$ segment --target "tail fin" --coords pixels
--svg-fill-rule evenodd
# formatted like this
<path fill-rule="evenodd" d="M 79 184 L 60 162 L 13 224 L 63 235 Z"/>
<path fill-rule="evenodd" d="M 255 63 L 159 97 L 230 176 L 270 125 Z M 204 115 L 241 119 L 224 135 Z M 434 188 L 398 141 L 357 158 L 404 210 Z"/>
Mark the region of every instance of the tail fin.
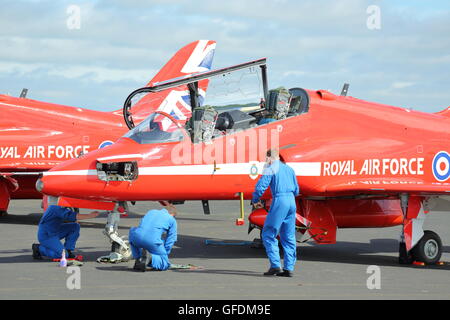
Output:
<path fill-rule="evenodd" d="M 216 45 L 216 41 L 204 40 L 198 40 L 187 45 L 178 51 L 155 76 L 146 86 L 150 86 L 155 83 L 160 82 L 194 73 L 205 71 L 209 71 L 211 68 L 213 58 Z"/>
<path fill-rule="evenodd" d="M 443 116 L 450 118 L 450 107 L 449 107 L 445 109 L 437 112 L 435 114 Z"/>
<path fill-rule="evenodd" d="M 212 62 L 216 45 L 216 41 L 206 40 L 198 40 L 187 45 L 178 51 L 154 77 L 146 86 L 151 86 L 157 83 L 199 72 L 208 71 L 211 69 Z M 189 97 L 189 93 L 186 86 L 178 88 L 170 89 L 163 91 L 144 95 L 132 105 L 131 111 L 134 123 L 136 124 L 145 119 L 148 115 L 157 110 L 165 111 L 170 114 L 179 119 L 189 118 L 191 113 L 190 100 L 185 97 Z M 208 80 L 205 80 L 199 84 L 200 94 L 205 93 Z M 122 113 L 121 109 L 113 113 Z"/>

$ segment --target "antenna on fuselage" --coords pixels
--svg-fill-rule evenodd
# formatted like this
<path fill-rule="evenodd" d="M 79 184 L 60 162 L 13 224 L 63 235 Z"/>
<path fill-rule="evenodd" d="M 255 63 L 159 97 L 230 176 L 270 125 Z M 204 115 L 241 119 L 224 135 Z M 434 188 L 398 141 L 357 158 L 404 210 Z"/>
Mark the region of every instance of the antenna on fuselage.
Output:
<path fill-rule="evenodd" d="M 345 83 L 343 87 L 341 92 L 341 96 L 347 96 L 348 91 L 349 87 L 349 84 L 347 83 Z"/>
<path fill-rule="evenodd" d="M 21 94 L 20 93 L 20 98 L 26 98 L 27 92 L 28 94 L 28 90 L 27 88 L 23 88 Z"/>

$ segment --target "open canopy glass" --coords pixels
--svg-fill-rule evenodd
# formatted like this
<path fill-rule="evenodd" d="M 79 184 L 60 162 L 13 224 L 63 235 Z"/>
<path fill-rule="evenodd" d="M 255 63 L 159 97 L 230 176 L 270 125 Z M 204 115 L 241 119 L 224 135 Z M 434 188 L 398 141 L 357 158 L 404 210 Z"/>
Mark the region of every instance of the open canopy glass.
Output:
<path fill-rule="evenodd" d="M 134 127 L 132 109 L 137 105 L 143 109 L 163 111 L 177 119 L 186 121 L 192 116 L 192 112 L 197 108 L 205 105 L 209 105 L 221 111 L 230 108 L 259 108 L 261 99 L 265 99 L 267 92 L 266 59 L 258 60 L 222 69 L 201 73 L 157 83 L 151 87 L 140 88 L 130 94 L 125 102 L 123 110 L 125 121 L 130 129 Z"/>
<path fill-rule="evenodd" d="M 140 88 L 131 93 L 125 102 L 123 110 L 124 117 L 128 126 L 132 131 L 125 135 L 139 143 L 156 143 L 181 141 L 185 137 L 190 138 L 193 143 L 208 142 L 218 137 L 239 131 L 244 130 L 308 112 L 309 102 L 308 92 L 300 88 L 292 88 L 288 90 L 282 87 L 268 91 L 265 58 L 227 68 L 205 72 L 157 83 L 150 87 Z M 155 110 L 157 115 L 152 114 L 134 129 L 133 110 L 136 106 L 149 112 Z"/>
<path fill-rule="evenodd" d="M 185 138 L 184 130 L 172 117 L 162 112 L 157 112 L 150 115 L 150 116 L 126 134 L 123 136 L 133 140 L 140 144 L 162 143 L 169 142 L 176 142 L 181 141 Z"/>

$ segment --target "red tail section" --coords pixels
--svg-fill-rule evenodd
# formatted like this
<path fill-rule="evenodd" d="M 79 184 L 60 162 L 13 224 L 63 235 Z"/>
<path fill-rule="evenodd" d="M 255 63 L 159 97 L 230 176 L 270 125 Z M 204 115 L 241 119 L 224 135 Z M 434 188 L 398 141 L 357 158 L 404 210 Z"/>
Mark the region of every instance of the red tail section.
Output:
<path fill-rule="evenodd" d="M 200 72 L 210 71 L 215 50 L 216 42 L 208 40 L 199 40 L 189 44 L 178 51 L 169 61 L 146 86 L 152 86 L 160 82 L 189 75 Z M 145 119 L 148 115 L 157 110 L 165 112 L 180 120 L 189 118 L 191 113 L 189 94 L 185 85 L 179 88 L 166 90 L 156 93 L 148 93 L 135 99 L 132 103 L 133 105 L 130 111 L 132 115 L 134 123 L 136 124 Z M 207 84 L 206 82 L 199 83 L 200 95 L 204 96 Z M 122 110 L 116 112 L 122 112 Z"/>
<path fill-rule="evenodd" d="M 445 109 L 435 113 L 436 114 L 444 116 L 450 118 L 450 107 L 449 107 Z"/>
<path fill-rule="evenodd" d="M 216 45 L 216 41 L 202 40 L 198 40 L 187 45 L 178 51 L 146 86 L 150 86 L 156 83 L 183 76 L 199 72 L 208 71 L 211 69 L 212 62 Z"/>

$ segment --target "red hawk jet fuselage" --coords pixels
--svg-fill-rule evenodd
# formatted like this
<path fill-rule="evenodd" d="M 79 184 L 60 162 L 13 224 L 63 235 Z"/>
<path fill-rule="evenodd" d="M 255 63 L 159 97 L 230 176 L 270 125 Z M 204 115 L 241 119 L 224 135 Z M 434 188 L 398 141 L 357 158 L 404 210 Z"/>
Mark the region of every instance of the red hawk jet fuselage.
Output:
<path fill-rule="evenodd" d="M 407 261 L 411 258 L 434 264 L 440 257 L 442 246 L 436 234 L 422 230 L 423 220 L 432 208 L 434 198 L 450 193 L 450 147 L 449 143 L 450 120 L 448 111 L 431 114 L 369 102 L 346 96 L 338 96 L 324 90 L 315 91 L 298 88 L 268 91 L 265 58 L 241 65 L 165 82 L 152 87 L 136 90 L 127 100 L 124 107 L 125 116 L 135 95 L 144 93 L 153 94 L 171 87 L 187 86 L 190 94 L 188 100 L 194 111 L 191 119 L 164 112 L 156 112 L 112 145 L 58 165 L 44 175 L 38 185 L 42 192 L 56 197 L 108 202 L 154 200 L 189 200 L 250 199 L 256 183 L 263 171 L 266 151 L 272 147 L 278 147 L 283 161 L 293 168 L 296 173 L 301 192 L 297 200 L 297 224 L 299 228 L 307 229 L 317 243 L 335 243 L 337 228 L 384 227 L 403 225 L 401 249 L 401 261 Z M 262 99 L 247 100 L 253 91 L 247 88 L 252 75 L 259 79 Z M 251 225 L 262 228 L 267 212 L 264 208 L 253 212 L 249 218 Z M 241 103 L 208 103 L 208 97 L 217 98 L 219 93 L 230 99 L 239 93 L 243 97 Z M 202 107 L 197 101 L 199 96 L 198 82 L 209 80 L 208 94 Z M 269 190 L 263 197 L 268 210 L 271 196 Z M 229 76 L 236 73 L 238 81 L 227 80 Z M 222 90 L 213 83 L 224 84 Z"/>

